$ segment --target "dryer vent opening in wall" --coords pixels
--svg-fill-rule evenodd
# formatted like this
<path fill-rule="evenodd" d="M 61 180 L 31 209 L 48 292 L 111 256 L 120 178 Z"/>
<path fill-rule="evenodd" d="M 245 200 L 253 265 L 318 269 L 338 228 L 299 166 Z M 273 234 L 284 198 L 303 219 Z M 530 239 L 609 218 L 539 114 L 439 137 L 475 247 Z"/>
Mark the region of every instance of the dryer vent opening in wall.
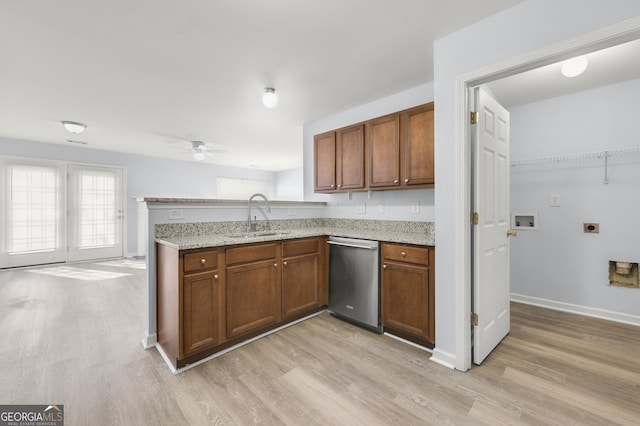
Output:
<path fill-rule="evenodd" d="M 639 288 L 639 278 L 638 263 L 618 261 L 609 261 L 609 277 L 610 285 L 615 286 L 620 286 L 632 288 Z"/>

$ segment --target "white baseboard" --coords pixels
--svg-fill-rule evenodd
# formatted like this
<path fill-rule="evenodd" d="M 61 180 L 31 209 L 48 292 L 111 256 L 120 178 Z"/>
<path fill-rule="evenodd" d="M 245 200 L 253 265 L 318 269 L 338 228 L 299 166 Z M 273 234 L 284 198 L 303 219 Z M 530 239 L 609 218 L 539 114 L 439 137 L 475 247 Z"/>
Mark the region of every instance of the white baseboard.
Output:
<path fill-rule="evenodd" d="M 640 326 L 640 316 L 623 313 L 573 304 L 535 297 L 511 293 L 511 301 L 542 307 L 554 310 L 588 316 L 617 322 Z"/>
<path fill-rule="evenodd" d="M 455 365 L 456 359 L 454 355 L 444 351 L 437 349 L 439 348 L 434 348 L 432 352 L 432 357 L 431 355 L 430 360 L 435 362 L 441 365 L 451 369 L 455 369 Z"/>
<path fill-rule="evenodd" d="M 149 349 L 155 347 L 155 346 L 157 342 L 157 334 L 153 333 L 154 334 L 147 335 L 143 338 L 141 343 L 144 349 Z"/>
<path fill-rule="evenodd" d="M 426 347 L 415 343 L 410 341 L 394 335 L 386 332 L 382 333 L 388 337 L 392 338 L 410 346 L 412 346 L 416 348 L 424 351 L 428 353 L 432 353 L 432 349 Z"/>

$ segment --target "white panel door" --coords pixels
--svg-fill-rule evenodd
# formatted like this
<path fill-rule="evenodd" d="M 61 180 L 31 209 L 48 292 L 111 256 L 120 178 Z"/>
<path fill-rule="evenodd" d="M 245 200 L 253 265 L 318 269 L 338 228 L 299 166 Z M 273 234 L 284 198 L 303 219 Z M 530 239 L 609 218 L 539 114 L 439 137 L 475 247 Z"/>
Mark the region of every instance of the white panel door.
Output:
<path fill-rule="evenodd" d="M 509 237 L 510 227 L 509 212 L 510 208 L 509 193 L 509 113 L 483 90 L 475 88 L 476 110 L 478 114 L 478 123 L 471 127 L 474 139 L 473 160 L 473 211 L 478 213 L 478 224 L 473 226 L 473 310 L 478 318 L 478 324 L 473 331 L 473 362 L 479 365 L 510 331 L 510 306 Z"/>
<path fill-rule="evenodd" d="M 122 169 L 79 165 L 68 165 L 68 261 L 75 261 L 119 257 L 123 256 L 123 188 Z"/>

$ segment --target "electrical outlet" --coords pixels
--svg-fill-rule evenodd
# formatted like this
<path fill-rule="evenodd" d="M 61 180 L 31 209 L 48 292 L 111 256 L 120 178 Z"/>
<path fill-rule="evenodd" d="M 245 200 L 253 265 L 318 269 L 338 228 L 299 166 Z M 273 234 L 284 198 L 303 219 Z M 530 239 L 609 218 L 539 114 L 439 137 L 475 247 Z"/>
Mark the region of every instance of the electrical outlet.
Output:
<path fill-rule="evenodd" d="M 361 203 L 356 206 L 356 213 L 361 214 L 365 214 L 366 212 L 366 205 L 365 203 Z"/>
<path fill-rule="evenodd" d="M 384 212 L 384 204 L 380 203 L 378 206 L 378 213 L 383 214 Z"/>
<path fill-rule="evenodd" d="M 336 202 L 334 206 L 333 211 L 335 213 L 339 212 L 339 204 Z"/>
<path fill-rule="evenodd" d="M 560 195 L 550 195 L 549 198 L 549 206 L 554 207 L 559 207 L 560 205 Z"/>
<path fill-rule="evenodd" d="M 288 215 L 290 216 L 294 216 L 298 213 L 297 212 L 296 208 L 289 208 L 288 211 Z"/>
<path fill-rule="evenodd" d="M 412 205 L 412 213 L 417 214 L 420 212 L 420 203 L 418 202 L 414 202 Z"/>
<path fill-rule="evenodd" d="M 583 232 L 586 233 L 598 234 L 599 232 L 599 223 L 583 223 Z"/>
<path fill-rule="evenodd" d="M 184 219 L 184 217 L 183 210 L 169 210 L 168 215 L 168 219 L 171 220 L 175 220 Z"/>

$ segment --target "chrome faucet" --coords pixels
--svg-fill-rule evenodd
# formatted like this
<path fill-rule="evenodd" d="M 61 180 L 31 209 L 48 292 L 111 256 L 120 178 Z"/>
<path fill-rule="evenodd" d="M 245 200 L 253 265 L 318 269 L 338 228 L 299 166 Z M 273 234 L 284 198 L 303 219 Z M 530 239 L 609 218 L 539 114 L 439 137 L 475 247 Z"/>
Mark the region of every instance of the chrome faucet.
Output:
<path fill-rule="evenodd" d="M 267 212 L 271 213 L 270 205 L 269 201 L 266 196 L 260 193 L 255 193 L 249 198 L 248 203 L 248 211 L 247 228 L 247 232 L 257 231 L 256 230 L 257 221 L 252 221 L 251 216 L 252 202 L 254 198 L 258 197 L 262 197 L 266 203 L 266 208 Z M 268 219 L 265 213 L 260 206 L 255 206 L 262 214 L 267 222 L 268 224 Z"/>

